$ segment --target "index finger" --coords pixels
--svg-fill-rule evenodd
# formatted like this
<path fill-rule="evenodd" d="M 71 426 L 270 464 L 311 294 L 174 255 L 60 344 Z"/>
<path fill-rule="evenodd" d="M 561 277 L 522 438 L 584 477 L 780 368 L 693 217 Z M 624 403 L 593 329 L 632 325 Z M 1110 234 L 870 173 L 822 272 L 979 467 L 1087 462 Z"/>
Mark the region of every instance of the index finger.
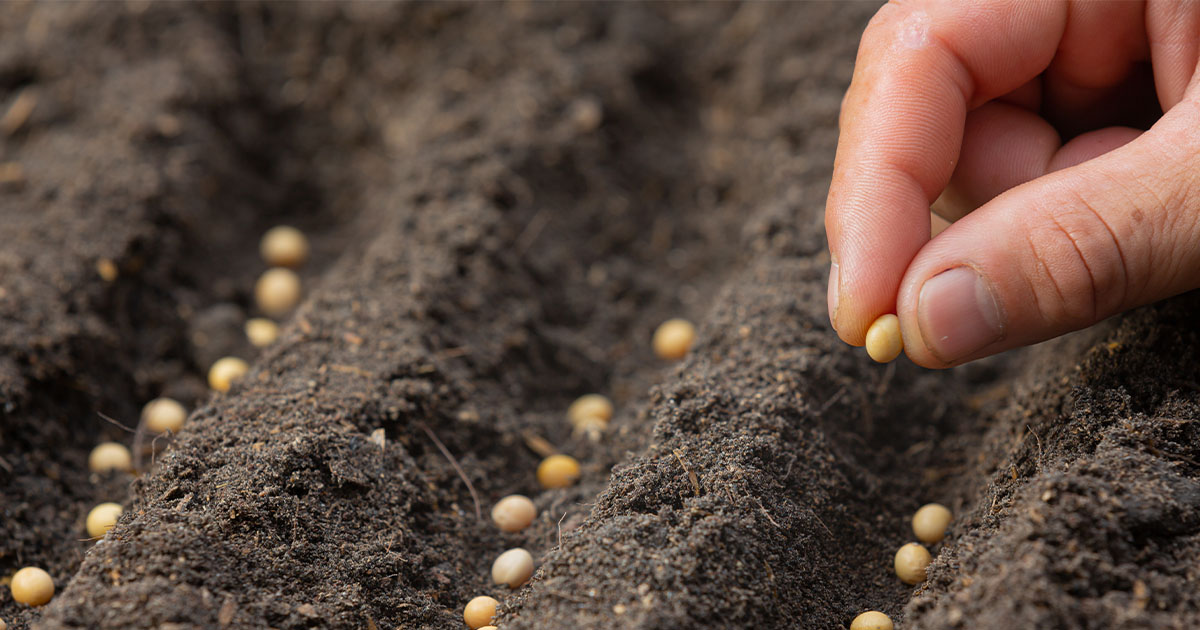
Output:
<path fill-rule="evenodd" d="M 862 346 L 867 328 L 879 315 L 894 312 L 897 293 L 906 268 L 930 237 L 929 206 L 949 181 L 956 164 L 967 111 L 1019 87 L 1049 67 L 1066 26 L 1067 3 L 1012 0 L 962 3 L 957 1 L 919 0 L 889 3 L 876 14 L 863 35 L 853 78 L 843 105 L 840 134 L 825 219 L 832 258 L 830 308 L 833 325 L 845 342 Z"/>

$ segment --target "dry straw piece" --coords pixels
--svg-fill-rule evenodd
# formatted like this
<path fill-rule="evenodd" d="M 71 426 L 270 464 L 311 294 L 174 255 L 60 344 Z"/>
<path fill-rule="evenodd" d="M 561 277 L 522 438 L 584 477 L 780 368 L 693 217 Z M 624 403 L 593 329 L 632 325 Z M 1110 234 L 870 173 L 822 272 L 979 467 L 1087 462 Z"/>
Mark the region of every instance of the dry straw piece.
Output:
<path fill-rule="evenodd" d="M 50 602 L 55 592 L 55 588 L 52 577 L 41 568 L 33 567 L 25 567 L 16 572 L 11 579 L 10 586 L 11 594 L 14 601 L 31 606 L 40 606 Z"/>
<path fill-rule="evenodd" d="M 895 314 L 886 314 L 876 319 L 867 331 L 865 344 L 867 352 L 872 359 L 881 363 L 887 363 L 897 358 L 903 350 L 903 340 L 898 318 Z"/>
<path fill-rule="evenodd" d="M 521 531 L 530 525 L 536 517 L 537 511 L 536 507 L 530 499 L 522 495 L 509 495 L 497 502 L 491 512 L 492 519 L 502 531 L 513 533 Z"/>
<path fill-rule="evenodd" d="M 488 596 L 477 596 L 468 602 L 464 609 L 463 618 L 468 627 L 474 630 L 477 630 L 490 624 L 491 620 L 495 616 L 499 603 L 496 599 Z"/>
<path fill-rule="evenodd" d="M 539 482 L 544 488 L 551 489 L 568 487 L 573 484 L 579 479 L 581 470 L 580 464 L 575 458 L 560 454 L 555 454 L 544 459 L 539 465 L 537 471 L 537 477 Z"/>
<path fill-rule="evenodd" d="M 675 360 L 682 359 L 689 351 L 695 341 L 696 331 L 695 326 L 685 319 L 675 318 L 662 323 L 653 334 L 652 345 L 654 352 L 659 358 L 667 360 Z"/>
<path fill-rule="evenodd" d="M 306 261 L 309 251 L 309 247 L 307 239 L 301 231 L 293 227 L 281 225 L 270 229 L 264 235 L 260 243 L 260 253 L 264 261 L 270 266 L 287 267 L 298 267 Z"/>
<path fill-rule="evenodd" d="M 245 332 L 250 343 L 256 347 L 261 348 L 268 346 L 275 342 L 278 337 L 279 331 L 278 325 L 274 321 L 264 318 L 249 318 L 245 324 Z"/>
<path fill-rule="evenodd" d="M 258 280 L 255 286 L 255 299 L 258 306 L 263 312 L 272 317 L 278 317 L 286 314 L 298 304 L 302 296 L 300 277 L 292 270 L 281 267 L 275 267 L 263 273 Z"/>
<path fill-rule="evenodd" d="M 169 431 L 177 434 L 182 428 L 187 416 L 187 412 L 183 405 L 171 398 L 161 397 L 151 401 L 144 406 L 142 413 L 143 425 L 150 431 L 156 433 L 163 433 Z"/>
<path fill-rule="evenodd" d="M 106 502 L 98 505 L 91 510 L 87 516 L 86 521 L 86 529 L 90 537 L 95 538 L 102 538 L 116 523 L 116 522 L 123 512 L 122 506 L 116 503 Z"/>
<path fill-rule="evenodd" d="M 893 630 L 894 625 L 891 619 L 886 615 L 878 611 L 867 611 L 857 616 L 852 622 L 850 626 L 850 630 Z"/>
<path fill-rule="evenodd" d="M 931 503 L 918 508 L 912 519 L 912 525 L 914 533 L 919 540 L 928 544 L 940 542 L 944 537 L 947 529 L 952 520 L 952 514 L 950 510 L 941 504 Z"/>
<path fill-rule="evenodd" d="M 211 388 L 220 392 L 227 392 L 231 387 L 233 382 L 244 376 L 249 369 L 249 365 L 242 359 L 235 357 L 224 357 L 215 362 L 210 369 L 208 375 L 208 382 Z"/>
<path fill-rule="evenodd" d="M 113 442 L 105 442 L 96 446 L 89 455 L 88 461 L 89 469 L 99 473 L 115 470 L 129 472 L 133 471 L 132 456 L 128 448 L 121 444 Z"/>
<path fill-rule="evenodd" d="M 495 584 L 503 584 L 515 589 L 526 583 L 532 576 L 534 569 L 534 563 L 532 555 L 526 550 L 522 548 L 515 548 L 506 551 L 497 557 L 492 566 L 492 579 Z"/>
<path fill-rule="evenodd" d="M 932 560 L 930 553 L 925 547 L 917 543 L 907 543 L 896 552 L 894 560 L 894 570 L 898 577 L 907 584 L 914 585 L 923 582 L 926 578 L 926 570 Z"/>

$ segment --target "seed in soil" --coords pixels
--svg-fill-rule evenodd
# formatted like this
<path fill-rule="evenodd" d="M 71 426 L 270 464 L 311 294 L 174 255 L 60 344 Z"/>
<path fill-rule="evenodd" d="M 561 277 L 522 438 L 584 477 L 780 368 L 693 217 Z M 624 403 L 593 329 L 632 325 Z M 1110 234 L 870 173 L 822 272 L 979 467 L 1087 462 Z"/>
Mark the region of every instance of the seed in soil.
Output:
<path fill-rule="evenodd" d="M 914 533 L 919 540 L 928 544 L 936 543 L 942 540 L 952 519 L 952 514 L 949 509 L 940 504 L 930 503 L 918 509 L 912 519 L 912 526 Z"/>
<path fill-rule="evenodd" d="M 464 609 L 463 618 L 468 627 L 474 630 L 477 630 L 489 624 L 495 615 L 499 602 L 494 598 L 487 596 L 477 596 L 468 602 Z"/>
<path fill-rule="evenodd" d="M 572 433 L 575 436 L 585 435 L 593 442 L 598 442 L 607 426 L 608 422 L 596 417 L 587 417 L 576 424 Z"/>
<path fill-rule="evenodd" d="M 495 559 L 492 568 L 492 579 L 495 584 L 506 584 L 511 588 L 515 589 L 526 583 L 533 574 L 534 564 L 532 555 L 526 550 L 522 548 L 516 548 L 505 551 Z"/>
<path fill-rule="evenodd" d="M 211 367 L 208 374 L 208 381 L 211 388 L 220 392 L 227 392 L 234 381 L 242 377 L 249 369 L 248 364 L 242 359 L 235 357 L 224 357 L 215 362 Z"/>
<path fill-rule="evenodd" d="M 105 442 L 96 446 L 91 452 L 88 459 L 89 470 L 100 473 L 115 470 L 129 472 L 133 470 L 131 453 L 128 448 L 121 444 L 113 442 Z"/>
<path fill-rule="evenodd" d="M 86 529 L 90 537 L 95 538 L 101 538 L 115 525 L 117 520 L 123 512 L 123 508 L 118 503 L 106 502 L 98 505 L 91 510 L 87 516 L 86 521 Z"/>
<path fill-rule="evenodd" d="M 278 317 L 286 314 L 299 303 L 302 294 L 300 278 L 294 271 L 281 267 L 276 267 L 264 272 L 257 281 L 255 288 L 255 299 L 258 306 L 263 312 L 272 317 Z"/>
<path fill-rule="evenodd" d="M 54 583 L 50 575 L 41 568 L 33 567 L 25 567 L 15 573 L 11 578 L 10 587 L 13 600 L 19 603 L 34 606 L 42 606 L 51 600 L 55 591 Z"/>
<path fill-rule="evenodd" d="M 278 326 L 274 321 L 264 318 L 249 318 L 245 324 L 245 332 L 250 343 L 256 347 L 262 348 L 270 345 L 277 339 L 279 330 Z"/>
<path fill-rule="evenodd" d="M 555 454 L 544 459 L 539 465 L 537 471 L 537 477 L 539 482 L 544 488 L 551 489 L 568 487 L 576 482 L 580 476 L 580 464 L 576 459 L 567 455 Z"/>
<path fill-rule="evenodd" d="M 4 619 L 0 619 L 0 630 L 7 630 L 7 624 Z"/>
<path fill-rule="evenodd" d="M 293 227 L 280 225 L 270 229 L 264 235 L 260 243 L 260 253 L 264 261 L 269 265 L 275 267 L 297 267 L 304 263 L 308 256 L 309 248 L 307 239 L 301 231 Z"/>
<path fill-rule="evenodd" d="M 917 543 L 909 543 L 904 545 L 896 552 L 894 560 L 894 569 L 898 577 L 907 584 L 913 585 L 918 584 L 926 579 L 926 570 L 932 560 L 930 553 L 925 547 Z"/>
<path fill-rule="evenodd" d="M 489 626 L 484 626 L 478 629 L 479 630 L 498 630 L 497 626 L 491 625 L 487 625 Z M 2 628 L 0 628 L 0 630 L 5 630 Z"/>
<path fill-rule="evenodd" d="M 577 427 L 586 420 L 593 419 L 598 419 L 606 423 L 612 418 L 614 410 L 612 404 L 607 397 L 597 394 L 587 394 L 575 400 L 569 407 L 567 411 L 567 417 L 571 424 Z"/>
<path fill-rule="evenodd" d="M 530 525 L 536 517 L 537 511 L 535 506 L 530 499 L 522 495 L 509 495 L 497 502 L 493 508 L 491 514 L 493 520 L 502 531 L 513 533 L 521 531 Z"/>
<path fill-rule="evenodd" d="M 894 625 L 891 619 L 886 615 L 878 611 L 867 611 L 857 616 L 852 622 L 850 626 L 850 630 L 893 630 Z"/>
<path fill-rule="evenodd" d="M 898 357 L 903 350 L 903 341 L 898 318 L 895 314 L 886 314 L 876 319 L 867 331 L 865 344 L 867 352 L 872 359 L 881 363 L 887 363 Z"/>
<path fill-rule="evenodd" d="M 161 397 L 151 401 L 144 406 L 142 413 L 144 426 L 150 431 L 156 433 L 163 433 L 169 431 L 177 434 L 182 428 L 187 416 L 185 408 L 178 402 L 170 398 Z"/>
<path fill-rule="evenodd" d="M 675 360 L 682 359 L 689 351 L 695 340 L 696 333 L 695 326 L 687 320 L 677 318 L 668 320 L 660 325 L 654 333 L 652 341 L 653 350 L 659 358 L 667 360 Z"/>

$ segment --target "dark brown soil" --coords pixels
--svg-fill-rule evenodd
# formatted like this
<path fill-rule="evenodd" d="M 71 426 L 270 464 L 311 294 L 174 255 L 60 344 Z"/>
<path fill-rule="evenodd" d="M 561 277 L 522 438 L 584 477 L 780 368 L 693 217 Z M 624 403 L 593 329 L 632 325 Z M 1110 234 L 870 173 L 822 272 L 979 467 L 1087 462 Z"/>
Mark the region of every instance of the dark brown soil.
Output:
<path fill-rule="evenodd" d="M 46 608 L 28 609 L 0 588 L 0 616 L 13 628 L 461 628 L 461 606 L 478 593 L 501 599 L 501 628 L 844 627 L 862 609 L 882 609 L 907 628 L 1195 628 L 1200 616 L 1200 336 L 1193 325 L 1200 296 L 1186 296 L 1042 347 L 945 372 L 876 365 L 832 335 L 825 316 L 823 210 L 841 101 L 859 35 L 875 4 L 151 4 L 12 5 L 0 14 L 0 114 L 33 102 L 30 114 L 0 119 L 0 166 L 0 366 L 0 578 L 33 564 L 53 574 L 59 593 Z M 315 253 L 302 272 L 308 294 L 274 346 L 257 353 L 243 341 L 262 231 L 285 222 L 309 233 Z M 910 513 L 928 500 L 949 504 L 958 516 L 923 586 L 905 587 L 890 571 L 893 551 L 911 538 Z M 100 417 L 133 427 L 144 402 L 165 393 L 195 409 L 182 435 L 154 443 Z M 613 397 L 618 414 L 599 443 L 572 435 L 563 413 L 573 397 L 593 390 Z M 653 326 L 674 315 L 699 322 L 700 342 L 685 362 L 665 365 L 648 351 Z M 546 443 L 583 461 L 583 481 L 567 490 L 540 491 L 533 474 Z M 491 559 L 514 545 L 529 548 L 539 567 L 532 584 L 514 592 L 490 585 Z M 90 474 L 87 452 L 108 438 L 139 446 L 140 476 Z M 493 501 L 514 491 L 532 496 L 541 513 L 521 534 L 501 534 L 486 517 Z M 251 358 L 252 372 L 225 395 L 208 394 L 202 375 L 217 356 Z M 127 506 L 118 526 L 100 542 L 84 540 L 87 509 L 109 499 Z M 482 501 L 476 501 L 430 435 L 452 452 Z M 112 281 L 98 273 L 106 260 L 119 270 Z"/>

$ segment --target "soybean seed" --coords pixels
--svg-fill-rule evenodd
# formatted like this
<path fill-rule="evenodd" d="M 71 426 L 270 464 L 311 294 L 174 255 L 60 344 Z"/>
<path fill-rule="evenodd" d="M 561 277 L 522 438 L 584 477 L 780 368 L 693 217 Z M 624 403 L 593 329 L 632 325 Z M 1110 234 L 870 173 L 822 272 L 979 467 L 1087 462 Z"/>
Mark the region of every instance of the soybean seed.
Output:
<path fill-rule="evenodd" d="M 101 538 L 113 527 L 120 516 L 124 512 L 122 506 L 116 503 L 109 502 L 99 504 L 90 511 L 86 519 L 86 529 L 90 537 L 95 538 Z"/>
<path fill-rule="evenodd" d="M 576 399 L 569 407 L 567 411 L 567 418 L 573 426 L 577 426 L 586 420 L 592 418 L 597 418 L 604 422 L 608 422 L 612 418 L 614 410 L 611 401 L 607 398 L 599 394 L 586 394 Z"/>
<path fill-rule="evenodd" d="M 211 367 L 208 374 L 208 381 L 211 388 L 221 392 L 228 392 L 233 382 L 242 377 L 249 369 L 248 364 L 242 359 L 235 357 L 224 357 L 215 362 Z"/>
<path fill-rule="evenodd" d="M 264 261 L 270 266 L 297 267 L 304 263 L 307 258 L 309 250 L 307 239 L 301 231 L 293 227 L 287 226 L 276 226 L 265 233 L 260 243 L 260 253 Z"/>
<path fill-rule="evenodd" d="M 535 518 L 537 513 L 536 507 L 530 499 L 522 495 L 509 495 L 497 502 L 491 512 L 492 519 L 502 531 L 513 533 L 518 532 L 529 526 Z"/>
<path fill-rule="evenodd" d="M 130 472 L 133 470 L 131 453 L 124 445 L 113 442 L 105 442 L 96 446 L 89 455 L 88 461 L 89 469 L 99 473 L 115 470 Z"/>
<path fill-rule="evenodd" d="M 292 270 L 281 267 L 276 267 L 264 272 L 255 285 L 255 295 L 256 303 L 263 312 L 272 317 L 278 317 L 286 314 L 299 303 L 302 293 L 299 276 Z"/>
<path fill-rule="evenodd" d="M 477 596 L 468 602 L 464 609 L 463 617 L 466 624 L 473 630 L 477 630 L 489 624 L 492 619 L 495 615 L 499 602 L 494 598 L 487 596 Z"/>
<path fill-rule="evenodd" d="M 898 317 L 894 314 L 886 314 L 876 319 L 867 331 L 865 346 L 870 357 L 879 363 L 887 363 L 898 357 L 903 350 L 903 342 Z"/>
<path fill-rule="evenodd" d="M 163 433 L 169 431 L 177 434 L 182 428 L 187 416 L 187 411 L 180 403 L 170 398 L 161 397 L 151 401 L 144 406 L 142 413 L 143 424 L 150 431 L 156 433 Z"/>
<path fill-rule="evenodd" d="M 51 600 L 55 591 L 53 580 L 49 574 L 41 568 L 33 567 L 25 567 L 15 573 L 11 579 L 10 588 L 13 600 L 17 602 L 31 606 L 42 606 Z"/>
<path fill-rule="evenodd" d="M 932 560 L 930 553 L 925 547 L 917 543 L 909 543 L 904 545 L 896 552 L 894 560 L 894 569 L 898 577 L 904 582 L 911 585 L 919 584 L 926 579 L 926 570 Z"/>
<path fill-rule="evenodd" d="M 0 630 L 7 630 L 7 623 L 2 619 L 0 619 Z"/>
<path fill-rule="evenodd" d="M 668 320 L 660 325 L 654 333 L 652 341 L 653 350 L 658 357 L 667 360 L 677 360 L 683 358 L 689 351 L 695 340 L 696 333 L 695 326 L 687 320 L 677 318 Z"/>
<path fill-rule="evenodd" d="M 245 332 L 248 339 L 252 345 L 260 348 L 268 346 L 273 343 L 277 339 L 279 330 L 277 325 L 274 321 L 264 318 L 249 318 L 245 324 Z"/>
<path fill-rule="evenodd" d="M 930 503 L 918 509 L 911 520 L 914 533 L 918 539 L 925 543 L 932 544 L 942 540 L 952 519 L 952 512 L 942 504 Z"/>
<path fill-rule="evenodd" d="M 580 476 L 580 463 L 572 457 L 560 454 L 555 454 L 544 459 L 539 465 L 537 471 L 537 477 L 539 482 L 544 488 L 551 489 L 568 487 L 577 481 Z"/>
<path fill-rule="evenodd" d="M 492 566 L 492 579 L 495 584 L 504 584 L 513 589 L 517 588 L 526 583 L 533 574 L 534 562 L 531 554 L 523 548 L 515 548 L 506 551 L 497 557 Z"/>
<path fill-rule="evenodd" d="M 850 630 L 893 630 L 894 624 L 888 616 L 878 611 L 867 611 L 857 616 L 852 622 L 850 626 Z"/>

